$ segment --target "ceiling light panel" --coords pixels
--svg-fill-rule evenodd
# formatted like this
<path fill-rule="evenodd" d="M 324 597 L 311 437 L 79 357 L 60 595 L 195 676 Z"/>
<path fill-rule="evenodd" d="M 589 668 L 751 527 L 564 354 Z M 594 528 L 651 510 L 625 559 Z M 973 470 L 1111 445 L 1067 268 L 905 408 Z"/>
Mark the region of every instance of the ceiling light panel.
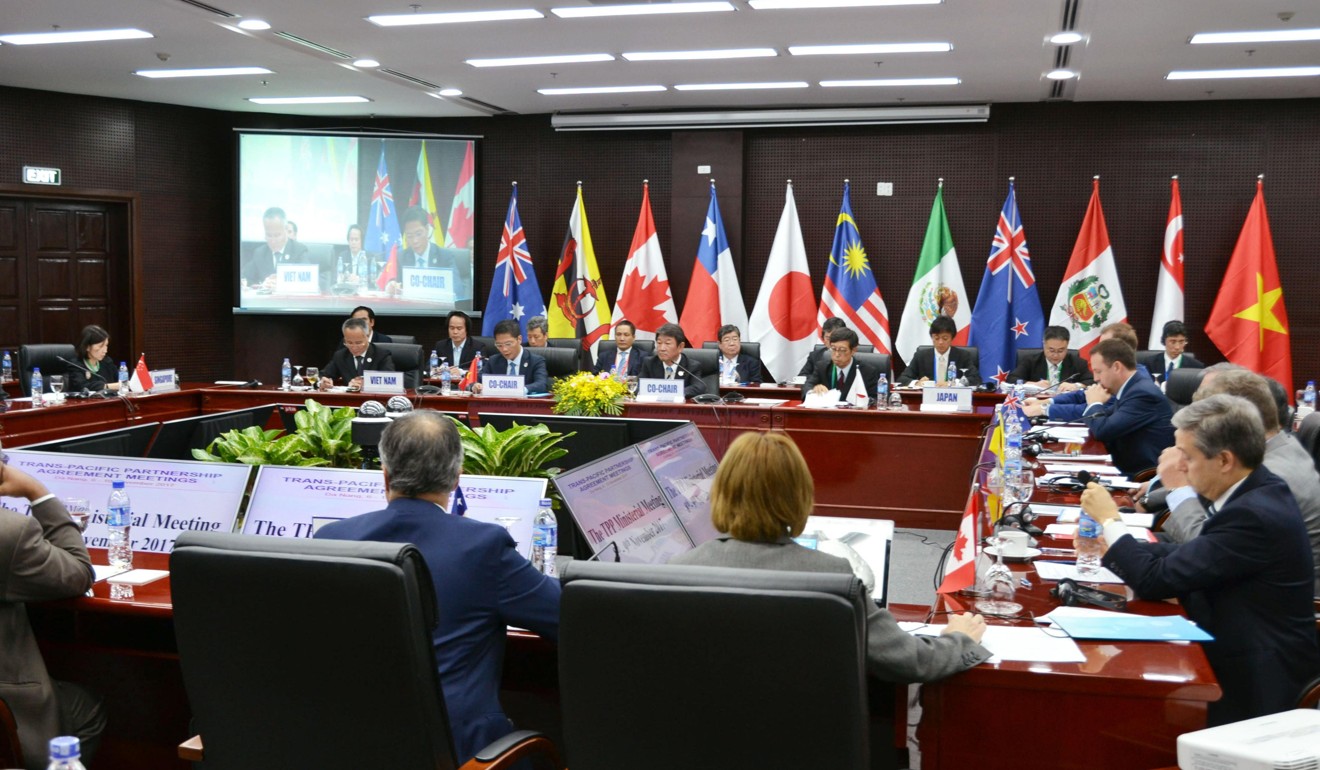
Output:
<path fill-rule="evenodd" d="M 779 53 L 773 48 L 748 48 L 744 49 L 728 49 L 689 51 L 626 52 L 621 55 L 629 61 L 662 61 L 707 60 L 768 57 L 776 57 Z"/>
<path fill-rule="evenodd" d="M 1198 33 L 1189 40 L 1190 44 L 1232 44 L 1278 42 L 1296 42 L 1320 40 L 1320 28 L 1256 31 L 1216 32 L 1212 33 Z"/>
<path fill-rule="evenodd" d="M 951 42 L 913 42 L 908 43 L 856 44 L 789 46 L 789 53 L 796 56 L 823 55 L 891 54 L 902 53 L 933 53 L 948 52 L 952 50 Z"/>
<path fill-rule="evenodd" d="M 545 18 L 543 14 L 533 9 L 512 9 L 510 10 L 431 13 L 396 14 L 373 15 L 365 18 L 370 22 L 379 26 L 388 27 L 455 23 L 535 19 Z"/>
<path fill-rule="evenodd" d="M 1301 66 L 1295 67 L 1260 68 L 1205 70 L 1194 70 L 1172 71 L 1165 77 L 1169 80 L 1226 79 L 1249 78 L 1270 78 L 1320 76 L 1320 66 Z"/>
<path fill-rule="evenodd" d="M 749 5 L 756 10 L 812 9 L 920 5 L 930 5 L 941 4 L 944 0 L 749 0 Z"/>
<path fill-rule="evenodd" d="M 866 79 L 842 80 L 829 80 L 820 82 L 821 87 L 901 87 L 958 85 L 962 81 L 956 77 L 933 77 L 929 78 Z"/>
<path fill-rule="evenodd" d="M 494 67 L 582 63 L 615 61 L 615 56 L 608 54 L 600 53 L 576 54 L 496 58 L 469 59 L 464 62 L 475 67 Z"/>
<path fill-rule="evenodd" d="M 135 28 L 118 29 L 25 33 L 0 35 L 0 42 L 13 45 L 31 45 L 110 41 L 154 38 L 151 33 Z"/>
<path fill-rule="evenodd" d="M 157 79 L 170 78 L 209 77 L 272 74 L 272 70 L 262 67 L 215 67 L 211 68 L 171 69 L 141 70 L 134 72 L 134 74 L 144 77 Z"/>
<path fill-rule="evenodd" d="M 366 103 L 372 100 L 361 96 L 312 96 L 310 97 L 253 97 L 246 99 L 254 104 L 271 105 L 327 104 Z"/>
<path fill-rule="evenodd" d="M 791 81 L 789 82 L 734 83 L 690 84 L 683 84 L 675 85 L 674 89 L 678 91 L 699 91 L 777 89 L 785 89 L 806 88 L 810 85 L 804 81 Z"/>
<path fill-rule="evenodd" d="M 567 7 L 550 9 L 551 13 L 562 18 L 589 18 L 617 16 L 722 12 L 735 11 L 734 6 L 729 2 L 683 2 L 664 4 L 635 4 Z"/>
<path fill-rule="evenodd" d="M 548 88 L 538 89 L 538 93 L 545 95 L 577 95 L 658 92 L 667 91 L 666 87 L 662 85 L 641 85 L 637 86 L 614 86 L 592 87 Z"/>

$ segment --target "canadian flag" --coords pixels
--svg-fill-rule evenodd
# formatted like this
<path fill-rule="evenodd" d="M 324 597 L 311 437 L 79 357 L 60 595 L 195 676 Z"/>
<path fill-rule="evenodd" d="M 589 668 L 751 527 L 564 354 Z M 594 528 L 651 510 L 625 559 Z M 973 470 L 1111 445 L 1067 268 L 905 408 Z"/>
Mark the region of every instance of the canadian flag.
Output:
<path fill-rule="evenodd" d="M 946 559 L 943 579 L 937 591 L 939 593 L 955 593 L 974 584 L 976 575 L 975 565 L 976 559 L 976 516 L 979 487 L 974 486 L 969 497 L 952 549 Z"/>
<path fill-rule="evenodd" d="M 1100 330 L 1110 323 L 1127 322 L 1127 313 L 1099 196 L 1099 176 L 1093 179 L 1093 192 L 1062 283 L 1051 312 L 1050 324 L 1068 328 L 1071 333 L 1071 346 L 1079 351 L 1083 360 L 1089 359 L 1090 351 L 1099 340 Z"/>
<path fill-rule="evenodd" d="M 665 323 L 678 323 L 678 315 L 669 284 L 649 199 L 649 184 L 644 181 L 642 202 L 638 221 L 622 276 L 611 321 L 611 328 L 625 319 L 634 325 L 637 339 L 654 339 L 656 330 Z"/>
<path fill-rule="evenodd" d="M 800 367 L 817 342 L 815 301 L 805 246 L 791 183 L 786 189 L 786 202 L 771 248 L 768 262 L 749 324 L 749 339 L 760 344 L 760 356 L 772 379 L 777 382 L 787 381 L 796 375 Z"/>
<path fill-rule="evenodd" d="M 142 354 L 134 369 L 128 384 L 130 392 L 140 393 L 149 391 L 154 384 L 145 361 L 145 355 Z"/>

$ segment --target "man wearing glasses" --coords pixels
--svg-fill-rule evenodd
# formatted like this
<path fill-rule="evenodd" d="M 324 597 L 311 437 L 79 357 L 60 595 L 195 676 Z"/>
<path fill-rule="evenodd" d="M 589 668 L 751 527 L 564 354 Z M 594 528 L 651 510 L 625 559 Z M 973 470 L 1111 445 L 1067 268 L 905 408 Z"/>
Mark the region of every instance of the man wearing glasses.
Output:
<path fill-rule="evenodd" d="M 26 499 L 30 503 L 31 517 L 0 506 L 0 647 L 3 663 L 0 667 L 0 697 L 14 714 L 26 768 L 45 767 L 48 741 L 62 734 L 79 736 L 84 759 L 91 761 L 106 723 L 100 697 L 74 684 L 50 680 L 27 617 L 25 603 L 76 597 L 86 592 L 94 582 L 91 562 L 80 533 L 63 504 L 39 480 L 9 465 L 0 451 L 0 497 Z"/>
<path fill-rule="evenodd" d="M 323 390 L 329 389 L 337 378 L 343 379 L 351 390 L 361 390 L 363 371 L 396 371 L 390 351 L 379 348 L 369 340 L 369 332 L 367 320 L 363 318 L 349 318 L 342 324 L 343 346 L 335 351 L 330 362 L 321 369 L 319 387 Z"/>
<path fill-rule="evenodd" d="M 455 301 L 470 300 L 472 296 L 471 281 L 471 253 L 464 249 L 443 248 L 431 242 L 432 230 L 428 212 L 420 206 L 414 206 L 405 211 L 400 222 L 405 248 L 399 260 L 399 268 L 419 267 L 424 268 L 447 268 L 453 271 Z"/>
<path fill-rule="evenodd" d="M 548 392 L 548 381 L 547 366 L 544 358 L 523 348 L 521 344 L 521 329 L 519 323 L 512 319 L 506 319 L 497 323 L 494 329 L 494 344 L 500 355 L 492 358 L 484 372 L 493 375 L 520 375 L 524 377 L 525 394 L 544 394 Z M 483 387 L 481 383 L 475 383 L 472 387 L 474 393 L 480 393 Z"/>
<path fill-rule="evenodd" d="M 807 377 L 803 387 L 804 396 L 810 392 L 822 394 L 832 389 L 842 394 L 849 394 L 856 378 L 860 376 L 868 398 L 874 400 L 877 396 L 877 387 L 879 372 L 854 359 L 855 350 L 858 344 L 858 336 L 854 330 L 843 328 L 831 332 L 828 345 L 829 360 L 820 362 Z"/>

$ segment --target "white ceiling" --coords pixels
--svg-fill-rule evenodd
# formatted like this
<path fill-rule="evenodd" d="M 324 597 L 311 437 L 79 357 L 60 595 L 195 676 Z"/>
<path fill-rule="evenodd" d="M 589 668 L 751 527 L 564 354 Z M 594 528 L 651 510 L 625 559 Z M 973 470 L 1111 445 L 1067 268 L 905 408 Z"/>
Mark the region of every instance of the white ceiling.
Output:
<path fill-rule="evenodd" d="M 549 14 L 550 7 L 608 4 L 603 0 L 417 0 L 422 12 L 536 7 L 544 19 L 387 28 L 363 20 L 368 14 L 412 12 L 405 0 L 205 0 L 237 18 L 262 18 L 274 25 L 268 32 L 235 32 L 230 20 L 180 0 L 4 0 L 0 34 L 135 26 L 153 33 L 154 39 L 41 46 L 0 45 L 0 84 L 225 110 L 314 115 L 461 116 L 490 113 L 460 99 L 434 98 L 426 88 L 380 71 L 358 71 L 335 57 L 275 37 L 280 30 L 443 87 L 459 88 L 469 98 L 514 113 L 816 106 L 1030 102 L 1049 98 L 1057 50 L 1046 38 L 1063 27 L 1064 0 L 946 0 L 940 5 L 849 9 L 757 11 L 735 0 L 736 12 L 565 20 Z M 1076 101 L 1295 98 L 1320 96 L 1320 77 L 1168 82 L 1169 70 L 1320 64 L 1320 42 L 1191 46 L 1187 41 L 1194 32 L 1320 27 L 1320 0 L 1079 0 L 1075 26 L 1087 39 L 1068 48 L 1069 63 L 1081 76 L 1064 87 L 1062 97 Z M 951 42 L 948 53 L 795 57 L 787 54 L 789 44 Z M 727 61 L 627 62 L 621 52 L 773 46 L 778 57 Z M 470 58 L 602 52 L 618 56 L 615 62 L 479 69 L 463 63 Z M 267 66 L 275 75 L 153 80 L 131 74 L 136 69 L 241 65 Z M 821 88 L 821 79 L 961 77 L 960 85 L 898 88 Z M 676 83 L 807 80 L 805 90 L 677 92 Z M 250 104 L 248 96 L 364 95 L 372 101 L 359 105 L 272 107 Z M 662 93 L 546 97 L 537 88 L 640 84 L 669 85 Z"/>

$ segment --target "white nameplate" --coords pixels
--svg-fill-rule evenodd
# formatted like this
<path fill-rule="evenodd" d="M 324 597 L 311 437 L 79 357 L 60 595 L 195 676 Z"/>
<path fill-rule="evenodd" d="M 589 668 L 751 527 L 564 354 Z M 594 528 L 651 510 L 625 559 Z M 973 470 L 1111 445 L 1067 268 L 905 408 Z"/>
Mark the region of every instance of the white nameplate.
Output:
<path fill-rule="evenodd" d="M 282 295 L 320 295 L 319 266 L 314 264 L 282 264 L 277 267 L 275 293 Z"/>
<path fill-rule="evenodd" d="M 524 377 L 520 375 L 502 375 L 486 374 L 481 377 L 482 387 L 481 395 L 485 397 L 522 397 L 526 395 Z"/>
<path fill-rule="evenodd" d="M 179 390 L 179 383 L 175 369 L 170 369 L 154 370 L 150 370 L 149 375 L 152 381 L 151 392 L 162 392 Z"/>
<path fill-rule="evenodd" d="M 639 402 L 679 403 L 685 403 L 684 386 L 684 380 L 679 378 L 671 379 L 640 378 L 637 398 Z"/>
<path fill-rule="evenodd" d="M 923 399 L 921 409 L 923 411 L 945 411 L 970 413 L 973 409 L 973 387 L 930 387 L 922 390 Z"/>
<path fill-rule="evenodd" d="M 399 372 L 364 370 L 363 376 L 362 392 L 367 393 L 394 394 L 403 394 L 405 390 L 404 385 L 404 372 Z"/>
<path fill-rule="evenodd" d="M 402 271 L 402 296 L 407 299 L 422 300 L 453 303 L 454 299 L 454 270 L 450 268 L 411 268 L 405 267 Z"/>

